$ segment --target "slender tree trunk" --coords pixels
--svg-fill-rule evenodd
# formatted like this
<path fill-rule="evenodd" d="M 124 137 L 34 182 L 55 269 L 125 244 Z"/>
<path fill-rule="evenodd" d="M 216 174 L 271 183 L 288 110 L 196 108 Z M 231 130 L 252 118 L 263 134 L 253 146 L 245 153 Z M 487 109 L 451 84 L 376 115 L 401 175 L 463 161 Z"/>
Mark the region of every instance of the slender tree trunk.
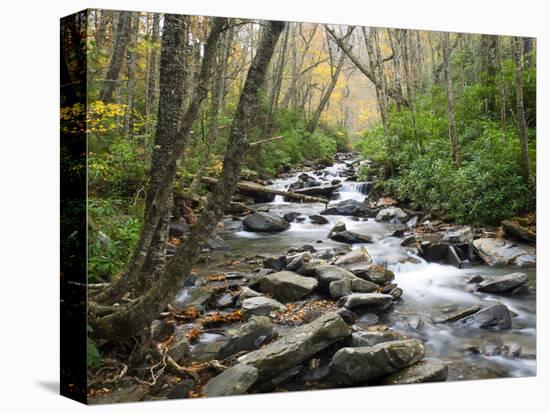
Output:
<path fill-rule="evenodd" d="M 103 88 L 101 92 L 100 97 L 103 102 L 108 103 L 112 101 L 113 93 L 118 82 L 123 63 L 130 34 L 130 30 L 131 12 L 124 11 L 119 13 L 118 22 L 116 28 L 116 37 L 110 62 Z"/>
<path fill-rule="evenodd" d="M 172 186 L 176 172 L 177 161 L 182 159 L 184 149 L 187 143 L 193 122 L 197 119 L 202 103 L 206 97 L 215 47 L 224 25 L 224 19 L 216 18 L 206 44 L 198 82 L 186 112 L 181 117 L 181 111 L 183 72 L 180 63 L 184 45 L 182 41 L 184 27 L 182 15 L 166 15 L 162 40 L 160 86 L 160 96 L 157 127 L 148 190 L 145 202 L 145 219 L 135 251 L 123 274 L 95 297 L 96 302 L 113 303 L 133 287 L 139 286 L 138 291 L 150 285 L 159 275 L 150 269 L 162 268 L 164 264 L 164 245 L 166 226 L 162 225 L 171 210 Z M 146 260 L 150 263 L 146 272 L 142 270 Z"/>
<path fill-rule="evenodd" d="M 134 89 L 135 85 L 135 74 L 137 66 L 137 44 L 139 29 L 140 14 L 137 11 L 132 14 L 131 30 L 129 46 L 127 49 L 127 83 L 126 87 L 127 91 L 127 105 L 125 113 L 124 126 L 124 135 L 128 138 L 132 138 L 133 134 L 133 127 L 134 123 L 133 116 Z"/>
<path fill-rule="evenodd" d="M 149 135 L 152 130 L 152 121 L 151 116 L 153 109 L 158 97 L 157 89 L 159 72 L 158 73 L 157 54 L 157 45 L 159 41 L 159 37 L 160 13 L 153 13 L 153 17 L 151 41 L 151 49 L 147 74 L 147 83 L 146 106 L 146 134 Z"/>
<path fill-rule="evenodd" d="M 531 174 L 528 144 L 528 138 L 527 129 L 524 106 L 523 89 L 523 67 L 524 63 L 523 46 L 523 39 L 519 37 L 512 37 L 512 44 L 515 66 L 515 84 L 516 104 L 518 125 L 520 145 L 522 170 L 525 182 L 529 185 L 531 180 Z"/>
<path fill-rule="evenodd" d="M 138 333 L 154 320 L 173 298 L 180 286 L 182 281 L 189 277 L 193 266 L 198 259 L 202 247 L 214 230 L 231 198 L 236 186 L 245 154 L 249 146 L 248 137 L 258 106 L 259 90 L 264 81 L 266 72 L 280 34 L 284 27 L 284 23 L 270 21 L 263 31 L 259 46 L 249 70 L 230 131 L 222 173 L 217 186 L 208 198 L 207 204 L 197 223 L 193 226 L 189 235 L 167 267 L 165 272 L 155 285 L 133 304 L 100 319 L 92 319 L 94 334 L 99 337 L 120 340 Z"/>
<path fill-rule="evenodd" d="M 451 144 L 451 153 L 453 161 L 456 167 L 460 169 L 461 163 L 461 154 L 456 132 L 454 112 L 454 103 L 452 87 L 452 71 L 451 67 L 450 56 L 449 33 L 446 32 L 442 34 L 443 54 L 444 63 L 443 65 L 446 95 L 447 95 L 447 107 L 448 123 L 449 137 Z"/>

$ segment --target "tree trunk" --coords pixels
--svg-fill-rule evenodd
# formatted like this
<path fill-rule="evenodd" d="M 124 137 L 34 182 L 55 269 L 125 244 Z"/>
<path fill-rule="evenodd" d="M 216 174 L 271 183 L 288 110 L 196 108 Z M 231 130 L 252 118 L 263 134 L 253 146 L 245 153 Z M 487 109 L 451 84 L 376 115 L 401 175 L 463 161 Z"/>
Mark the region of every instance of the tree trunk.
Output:
<path fill-rule="evenodd" d="M 192 267 L 198 259 L 202 247 L 214 230 L 231 198 L 238 180 L 243 160 L 248 147 L 248 136 L 258 108 L 259 90 L 264 81 L 267 68 L 272 57 L 276 43 L 284 26 L 284 22 L 270 21 L 263 32 L 258 49 L 251 64 L 235 114 L 228 140 L 222 173 L 218 184 L 210 196 L 197 224 L 192 227 L 189 235 L 167 267 L 165 272 L 155 285 L 134 303 L 108 316 L 98 319 L 92 318 L 93 333 L 98 337 L 121 340 L 138 333 L 155 319 L 173 298 L 182 282 L 191 274 Z M 166 186 L 171 186 L 172 181 L 165 181 Z"/>
<path fill-rule="evenodd" d="M 100 99 L 105 103 L 110 103 L 113 97 L 113 93 L 118 82 L 124 59 L 126 50 L 130 35 L 130 30 L 131 12 L 124 11 L 119 13 L 118 22 L 116 28 L 116 37 L 110 62 L 103 88 L 100 95 Z"/>
<path fill-rule="evenodd" d="M 529 185 L 531 180 L 531 174 L 528 144 L 528 139 L 523 96 L 523 70 L 524 58 L 522 50 L 523 50 L 523 39 L 519 37 L 512 37 L 512 43 L 515 66 L 515 84 L 516 104 L 520 146 L 522 171 L 526 184 Z"/>
<path fill-rule="evenodd" d="M 457 137 L 454 114 L 454 103 L 452 87 L 452 74 L 450 56 L 449 33 L 446 32 L 442 34 L 443 52 L 443 64 L 445 87 L 447 98 L 447 105 L 448 125 L 449 137 L 451 144 L 451 153 L 453 162 L 458 169 L 461 165 L 461 158 L 460 149 Z"/>
<path fill-rule="evenodd" d="M 125 111 L 124 126 L 124 135 L 128 138 L 132 138 L 133 134 L 133 108 L 134 96 L 135 74 L 137 66 L 137 44 L 139 29 L 140 14 L 137 12 L 132 13 L 131 26 L 131 30 L 129 46 L 127 49 L 127 82 L 126 86 L 127 94 L 127 106 Z"/>
<path fill-rule="evenodd" d="M 177 161 L 181 159 L 194 121 L 198 116 L 202 103 L 206 96 L 215 47 L 224 25 L 224 19 L 216 18 L 206 44 L 198 82 L 187 110 L 181 118 L 181 111 L 183 73 L 180 63 L 184 44 L 181 40 L 184 32 L 183 16 L 175 15 L 166 15 L 162 40 L 160 84 L 160 96 L 157 127 L 149 181 L 149 186 L 145 202 L 145 218 L 138 243 L 131 259 L 123 274 L 95 298 L 98 302 L 113 303 L 134 286 L 147 287 L 159 276 L 150 270 L 158 266 L 163 267 L 164 259 L 164 244 L 166 228 L 163 224 L 171 208 L 172 186 L 176 172 Z M 151 264 L 146 271 L 142 271 L 146 260 Z"/>
<path fill-rule="evenodd" d="M 149 135 L 152 129 L 152 124 L 151 113 L 153 112 L 153 108 L 157 100 L 157 90 L 158 80 L 157 47 L 159 40 L 159 33 L 160 13 L 153 13 L 152 33 L 151 40 L 151 48 L 147 78 L 146 110 L 146 134 Z"/>

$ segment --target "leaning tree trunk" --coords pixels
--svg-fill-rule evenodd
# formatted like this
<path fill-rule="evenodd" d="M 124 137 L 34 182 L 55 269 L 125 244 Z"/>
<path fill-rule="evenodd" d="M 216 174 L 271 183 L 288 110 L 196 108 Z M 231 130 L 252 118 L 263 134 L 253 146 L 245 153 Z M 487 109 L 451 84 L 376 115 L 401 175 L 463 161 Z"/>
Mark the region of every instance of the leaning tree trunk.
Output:
<path fill-rule="evenodd" d="M 215 18 L 213 27 L 206 43 L 200 76 L 187 110 L 182 119 L 180 114 L 183 89 L 183 76 L 179 58 L 183 50 L 182 33 L 183 29 L 182 16 L 166 14 L 162 39 L 161 56 L 160 95 L 157 128 L 148 190 L 146 199 L 145 218 L 137 245 L 124 273 L 93 299 L 98 302 L 110 304 L 115 302 L 132 288 L 138 287 L 138 291 L 146 289 L 156 276 L 150 272 L 141 272 L 147 259 L 153 265 L 163 266 L 164 254 L 164 243 L 160 248 L 167 226 L 167 217 L 171 208 L 172 186 L 176 172 L 176 165 L 183 155 L 183 151 L 188 140 L 193 122 L 197 119 L 201 105 L 206 96 L 215 48 L 225 20 L 220 18 Z"/>
<path fill-rule="evenodd" d="M 103 88 L 100 95 L 101 100 L 106 103 L 111 102 L 113 97 L 113 93 L 118 82 L 125 55 L 125 51 L 129 40 L 130 32 L 131 12 L 120 12 L 116 32 L 116 38 L 109 66 Z"/>
<path fill-rule="evenodd" d="M 210 196 L 197 224 L 193 226 L 189 235 L 168 265 L 164 274 L 149 291 L 130 305 L 103 318 L 91 318 L 91 324 L 97 337 L 121 340 L 138 333 L 154 320 L 173 298 L 184 279 L 188 278 L 204 244 L 214 230 L 231 198 L 238 180 L 243 160 L 249 145 L 248 138 L 259 104 L 259 90 L 265 79 L 266 71 L 273 54 L 276 43 L 284 26 L 284 22 L 269 22 L 263 32 L 258 49 L 251 64 L 238 104 L 230 131 L 222 173 L 218 184 Z M 165 181 L 164 185 L 171 186 L 172 181 Z"/>
<path fill-rule="evenodd" d="M 452 77 L 450 57 L 449 33 L 443 33 L 443 55 L 444 63 L 443 67 L 444 73 L 445 87 L 447 98 L 447 105 L 448 123 L 449 137 L 451 144 L 451 153 L 453 161 L 456 167 L 460 169 L 461 159 L 460 149 L 457 137 L 454 114 L 454 101 L 452 89 Z"/>
<path fill-rule="evenodd" d="M 523 65 L 524 57 L 522 52 L 523 44 L 522 38 L 518 37 L 514 37 L 512 40 L 513 51 L 515 66 L 515 87 L 516 99 L 517 117 L 519 133 L 522 171 L 525 182 L 529 185 L 531 179 L 530 164 L 528 145 L 528 140 L 527 129 L 524 106 L 523 91 Z"/>

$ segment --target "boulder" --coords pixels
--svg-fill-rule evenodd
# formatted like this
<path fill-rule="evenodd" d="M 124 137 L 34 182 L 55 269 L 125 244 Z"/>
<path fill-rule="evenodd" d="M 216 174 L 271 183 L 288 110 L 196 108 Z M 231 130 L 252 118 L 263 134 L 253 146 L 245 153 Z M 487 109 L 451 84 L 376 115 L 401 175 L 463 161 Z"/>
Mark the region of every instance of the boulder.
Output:
<path fill-rule="evenodd" d="M 340 280 L 331 282 L 329 285 L 329 290 L 331 297 L 335 299 L 339 299 L 340 297 L 348 295 L 354 292 L 361 293 L 369 293 L 374 292 L 380 287 L 376 284 L 360 278 L 347 278 Z"/>
<path fill-rule="evenodd" d="M 258 378 L 258 370 L 251 365 L 237 364 L 227 369 L 220 374 L 213 378 L 204 386 L 203 391 L 206 397 L 222 396 L 237 395 L 246 393 L 249 388 L 255 383 Z"/>
<path fill-rule="evenodd" d="M 281 271 L 286 265 L 287 264 L 285 256 L 276 256 L 274 257 L 266 257 L 263 261 L 263 267 L 266 268 L 274 269 L 276 271 Z"/>
<path fill-rule="evenodd" d="M 286 221 L 291 222 L 295 221 L 297 217 L 298 217 L 302 214 L 301 213 L 295 212 L 291 212 L 289 213 L 285 213 L 283 217 Z"/>
<path fill-rule="evenodd" d="M 534 266 L 536 263 L 536 248 L 525 244 L 515 243 L 504 239 L 496 238 L 481 238 L 474 240 L 473 244 L 476 251 L 483 261 L 490 266 L 503 266 L 507 265 L 526 266 Z"/>
<path fill-rule="evenodd" d="M 242 222 L 245 230 L 252 232 L 278 232 L 286 230 L 290 227 L 290 223 L 280 216 L 275 214 L 269 213 L 262 213 L 258 212 L 250 215 L 245 218 Z"/>
<path fill-rule="evenodd" d="M 465 317 L 472 315 L 476 313 L 482 309 L 482 305 L 474 305 L 474 306 L 464 309 L 453 312 L 439 317 L 433 318 L 434 323 L 440 323 L 455 322 Z"/>
<path fill-rule="evenodd" d="M 261 280 L 259 285 L 261 291 L 272 293 L 277 299 L 285 301 L 292 301 L 300 299 L 312 292 L 318 285 L 318 281 L 314 278 L 310 277 L 305 277 L 291 271 L 283 271 L 268 275 Z"/>
<path fill-rule="evenodd" d="M 393 373 L 418 362 L 424 357 L 424 347 L 421 341 L 414 339 L 400 340 L 380 343 L 370 347 L 343 348 L 336 352 L 330 363 L 330 368 L 333 373 L 342 379 L 344 383 L 349 384 L 363 383 Z"/>
<path fill-rule="evenodd" d="M 241 289 L 239 296 L 239 299 L 242 300 L 249 298 L 255 297 L 259 297 L 263 296 L 262 294 L 244 285 Z"/>
<path fill-rule="evenodd" d="M 526 274 L 517 272 L 503 276 L 499 276 L 484 280 L 478 285 L 477 290 L 481 292 L 492 293 L 508 293 L 512 292 L 518 288 L 525 285 L 529 280 Z"/>
<path fill-rule="evenodd" d="M 352 333 L 351 337 L 346 340 L 346 346 L 351 347 L 360 347 L 373 346 L 380 343 L 401 340 L 407 339 L 404 335 L 389 329 L 385 329 L 383 330 L 363 331 L 359 331 Z"/>
<path fill-rule="evenodd" d="M 309 262 L 312 258 L 310 254 L 307 251 L 300 254 L 293 256 L 287 256 L 286 260 L 288 264 L 285 266 L 286 270 L 294 271 L 298 269 L 305 263 Z"/>
<path fill-rule="evenodd" d="M 355 279 L 356 277 L 354 274 L 346 270 L 336 266 L 324 264 L 316 267 L 315 266 L 314 275 L 319 282 L 319 286 L 323 288 L 328 288 L 330 284 L 335 281 L 339 281 L 345 279 Z"/>
<path fill-rule="evenodd" d="M 334 204 L 329 205 L 327 209 L 321 212 L 321 214 L 326 215 L 333 215 L 356 216 L 366 216 L 371 212 L 367 205 L 356 200 L 350 199 L 348 200 L 344 200 Z"/>
<path fill-rule="evenodd" d="M 372 259 L 369 254 L 367 250 L 362 246 L 349 252 L 335 261 L 334 263 L 336 266 L 340 266 L 346 268 L 349 266 L 351 267 L 358 263 L 362 265 L 369 265 L 372 263 Z"/>
<path fill-rule="evenodd" d="M 355 232 L 349 231 L 343 231 L 345 232 L 334 233 L 331 238 L 332 240 L 344 243 L 352 244 L 361 243 L 372 243 L 372 240 L 370 236 L 360 234 Z"/>
<path fill-rule="evenodd" d="M 431 382 L 444 381 L 447 379 L 448 371 L 448 366 L 443 362 L 435 360 L 423 360 L 402 370 L 389 375 L 382 380 L 382 384 L 390 385 L 397 384 L 411 384 Z"/>
<path fill-rule="evenodd" d="M 329 239 L 335 233 L 340 233 L 338 232 L 346 231 L 346 227 L 345 223 L 341 220 L 340 220 L 332 227 L 327 236 Z"/>
<path fill-rule="evenodd" d="M 408 219 L 408 215 L 401 209 L 397 207 L 389 207 L 385 208 L 378 213 L 375 219 L 378 222 L 405 223 Z"/>
<path fill-rule="evenodd" d="M 273 324 L 269 318 L 265 316 L 252 316 L 247 322 L 236 329 L 228 331 L 229 340 L 220 350 L 218 356 L 220 359 L 224 359 L 233 354 L 239 352 L 246 350 L 251 350 L 257 348 L 267 340 L 273 337 L 274 333 L 274 328 Z"/>
<path fill-rule="evenodd" d="M 441 240 L 443 242 L 453 244 L 463 244 L 472 243 L 474 235 L 472 228 L 469 226 L 463 226 L 456 229 L 451 229 L 444 234 Z"/>
<path fill-rule="evenodd" d="M 393 298 L 391 295 L 379 293 L 352 293 L 342 297 L 338 300 L 338 304 L 347 308 L 350 309 L 358 308 L 367 309 L 371 311 L 384 311 L 393 305 Z"/>
<path fill-rule="evenodd" d="M 262 296 L 248 298 L 242 301 L 242 308 L 246 315 L 251 315 L 268 316 L 271 312 L 276 311 L 283 311 L 287 308 L 278 301 Z"/>
<path fill-rule="evenodd" d="M 193 307 L 200 310 L 203 310 L 210 305 L 213 299 L 213 294 L 212 287 L 208 286 L 202 286 L 200 287 L 196 287 L 185 289 L 172 301 L 171 306 L 178 312 L 190 307 Z"/>
<path fill-rule="evenodd" d="M 387 269 L 383 266 L 379 265 L 370 265 L 369 267 L 363 268 L 356 267 L 352 268 L 352 273 L 359 277 L 377 284 L 380 285 L 384 285 L 394 280 L 395 274 L 391 270 Z"/>
<path fill-rule="evenodd" d="M 474 327 L 484 329 L 510 329 L 512 325 L 510 312 L 505 305 L 499 303 L 486 307 L 471 315 L 460 319 L 455 323 L 460 326 Z"/>
<path fill-rule="evenodd" d="M 350 335 L 351 330 L 341 317 L 336 312 L 330 312 L 307 324 L 291 329 L 286 335 L 262 348 L 239 357 L 239 363 L 255 367 L 258 371 L 260 381 L 272 378 L 300 364 L 337 341 Z"/>
<path fill-rule="evenodd" d="M 310 215 L 309 218 L 311 223 L 315 224 L 319 224 L 321 225 L 326 224 L 330 223 L 328 222 L 330 221 L 321 215 Z"/>
<path fill-rule="evenodd" d="M 190 344 L 186 334 L 182 329 L 178 329 L 175 334 L 173 340 L 169 344 L 167 348 L 167 355 L 171 357 L 175 362 L 179 362 L 183 357 L 188 355 L 190 351 Z"/>

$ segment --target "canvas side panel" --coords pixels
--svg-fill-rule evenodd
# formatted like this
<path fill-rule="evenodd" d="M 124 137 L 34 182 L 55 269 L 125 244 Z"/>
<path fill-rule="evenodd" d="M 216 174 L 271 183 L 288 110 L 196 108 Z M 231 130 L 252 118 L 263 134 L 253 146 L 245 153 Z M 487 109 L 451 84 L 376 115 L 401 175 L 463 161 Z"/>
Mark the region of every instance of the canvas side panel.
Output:
<path fill-rule="evenodd" d="M 82 11 L 61 19 L 60 30 L 60 189 L 61 196 L 60 261 L 61 330 L 60 381 L 62 395 L 86 403 L 87 348 L 86 297 L 86 254 L 87 250 L 86 189 L 87 182 L 86 103 L 86 57 L 87 11 Z"/>

